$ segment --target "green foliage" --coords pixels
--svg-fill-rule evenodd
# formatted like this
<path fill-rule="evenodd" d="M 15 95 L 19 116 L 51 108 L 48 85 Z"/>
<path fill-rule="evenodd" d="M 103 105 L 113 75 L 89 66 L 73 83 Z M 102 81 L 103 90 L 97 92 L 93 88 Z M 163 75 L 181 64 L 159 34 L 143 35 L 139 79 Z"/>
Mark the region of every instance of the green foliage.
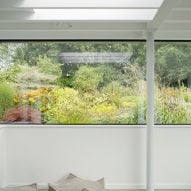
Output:
<path fill-rule="evenodd" d="M 158 90 L 157 98 L 155 114 L 155 119 L 156 123 L 163 124 L 188 124 L 190 121 L 189 114 L 189 110 L 187 110 L 186 105 L 183 98 L 181 94 L 181 88 L 177 89 L 171 88 L 162 88 L 159 92 Z"/>
<path fill-rule="evenodd" d="M 105 87 L 103 89 L 103 93 L 107 95 L 108 97 L 108 103 L 110 103 L 114 104 L 118 107 L 120 107 L 122 103 L 121 97 L 122 99 L 124 87 L 119 84 L 121 83 L 117 81 L 113 81 Z"/>
<path fill-rule="evenodd" d="M 11 43 L 1 42 L 0 45 L 0 70 L 7 68 L 7 65 L 8 67 L 11 63 L 15 63 L 13 61 L 13 56 L 18 46 L 16 43 Z"/>
<path fill-rule="evenodd" d="M 38 67 L 35 66 L 21 65 L 20 68 L 21 69 L 20 73 L 17 74 L 17 78 L 15 80 L 15 85 L 20 88 L 23 89 L 31 89 L 38 88 L 46 86 L 52 86 L 56 83 L 57 77 L 56 75 L 52 75 L 40 72 Z"/>
<path fill-rule="evenodd" d="M 118 81 L 120 81 L 122 85 L 123 85 L 127 87 L 131 87 L 129 88 L 136 89 L 138 86 L 138 82 L 139 84 L 140 80 L 144 80 L 144 74 L 139 65 L 135 63 L 128 63 L 124 65 L 122 69 L 122 72 L 119 76 Z"/>
<path fill-rule="evenodd" d="M 145 64 L 145 43 L 114 42 L 28 42 L 26 43 L 2 43 L 0 47 L 0 81 L 4 82 L 0 87 L 0 116 L 4 113 L 6 109 L 12 106 L 12 97 L 11 88 L 5 82 L 10 82 L 18 89 L 24 90 L 24 95 L 19 102 L 28 104 L 37 108 L 44 114 L 44 122 L 54 124 L 86 123 L 115 124 L 136 124 L 145 123 L 146 117 Z M 161 89 L 157 89 L 156 99 L 156 114 L 155 119 L 156 123 L 169 124 L 186 124 L 191 123 L 191 93 L 189 86 L 191 79 L 191 47 L 189 43 L 156 43 L 156 65 L 155 69 L 156 83 Z M 63 52 L 133 52 L 131 60 L 123 63 L 97 64 L 91 65 L 87 62 L 78 64 L 65 63 L 59 64 L 60 54 Z M 45 90 L 45 86 L 48 90 L 42 95 L 40 90 Z M 9 100 L 5 102 L 1 100 L 5 98 Z M 183 84 L 188 87 L 182 87 Z M 168 88 L 174 86 L 175 88 Z"/>
<path fill-rule="evenodd" d="M 89 115 L 86 103 L 83 103 L 80 98 L 79 95 L 78 91 L 75 90 L 70 88 L 54 88 L 49 94 L 49 101 L 47 105 L 48 109 L 44 114 L 44 119 L 46 123 L 51 124 L 68 124 L 91 123 L 91 118 Z"/>
<path fill-rule="evenodd" d="M 44 57 L 40 56 L 38 57 L 37 66 L 38 67 L 40 72 L 45 73 L 51 75 L 55 75 L 59 76 L 61 75 L 61 71 L 60 64 L 57 63 L 52 61 L 52 60 L 45 55 Z"/>
<path fill-rule="evenodd" d="M 99 86 L 101 87 L 105 87 L 105 86 L 113 81 L 117 80 L 119 78 L 120 74 L 120 72 L 115 68 L 111 65 L 102 64 L 97 67 L 97 72 L 103 74 L 103 79 Z"/>
<path fill-rule="evenodd" d="M 182 80 L 187 79 L 191 73 L 191 66 L 190 68 L 191 60 L 191 48 L 190 44 L 186 43 L 187 44 L 167 43 L 160 43 L 156 45 L 156 60 L 155 69 L 156 75 L 158 82 L 166 86 L 170 86 L 175 85 L 173 86 L 178 86 L 178 84 L 176 84 Z"/>
<path fill-rule="evenodd" d="M 97 68 L 92 67 L 88 66 L 81 66 L 77 72 L 75 73 L 74 80 L 74 87 L 85 92 L 91 92 L 97 90 L 100 83 L 103 82 L 103 73 L 98 73 L 98 72 Z"/>
<path fill-rule="evenodd" d="M 93 115 L 92 114 L 93 120 L 93 122 L 94 120 L 96 124 L 112 124 L 116 123 L 116 113 L 117 109 L 115 105 L 104 103 L 100 103 L 100 104 L 93 106 L 90 111 Z"/>
<path fill-rule="evenodd" d="M 108 42 L 29 42 L 25 43 L 18 43 L 17 47 L 13 56 L 13 62 L 15 63 L 22 64 L 26 63 L 33 66 L 37 64 L 39 56 L 43 58 L 45 56 L 51 57 L 53 59 L 57 62 L 59 59 L 59 54 L 63 52 L 82 52 L 86 51 L 93 52 L 132 52 L 133 54 L 130 61 L 132 65 L 133 64 L 137 63 L 144 77 L 145 75 L 145 70 L 146 62 L 145 55 L 146 46 L 144 42 L 143 43 L 115 42 L 116 43 Z M 191 72 L 190 62 L 191 58 L 191 48 L 189 43 L 156 43 L 156 65 L 155 69 L 157 77 L 157 80 L 165 85 L 171 85 L 176 82 L 186 79 Z M 127 84 L 127 86 L 132 84 L 133 80 L 129 80 L 133 77 L 137 76 L 128 72 L 128 75 L 122 75 L 121 76 L 119 72 L 114 78 L 117 76 L 121 77 L 122 83 Z M 10 43 L 10 47 L 5 43 L 0 47 L 4 56 L 3 59 L 7 58 L 11 47 L 13 43 Z M 113 63 L 112 66 L 119 71 L 128 63 Z M 74 74 L 76 70 L 76 67 L 70 67 L 69 70 L 71 74 Z M 104 78 L 103 82 L 108 83 L 116 79 L 112 79 L 108 82 Z M 130 66 L 129 64 L 127 68 Z"/>
<path fill-rule="evenodd" d="M 119 112 L 118 121 L 122 124 L 145 124 L 146 122 L 146 104 L 145 97 L 141 96 L 125 96 L 121 98 L 122 100 L 122 105 L 119 110 Z"/>
<path fill-rule="evenodd" d="M 28 65 L 32 66 L 36 66 L 38 61 L 39 56 L 43 56 L 41 57 L 48 56 L 54 56 L 55 58 L 55 62 L 57 62 L 58 61 L 56 56 L 59 54 L 59 43 L 51 42 L 28 42 L 26 43 L 18 43 L 18 46 L 16 50 L 15 49 L 15 53 L 13 56 L 13 62 L 16 63 L 20 64 L 22 65 L 27 63 Z"/>
<path fill-rule="evenodd" d="M 61 87 L 73 87 L 73 77 L 71 76 L 60 76 L 62 77 L 58 78 L 56 84 L 60 86 Z"/>
<path fill-rule="evenodd" d="M 0 118 L 2 118 L 2 117 L 6 111 L 10 108 L 14 106 L 13 98 L 14 96 L 14 91 L 13 89 L 9 84 L 5 83 L 1 83 L 0 86 Z"/>
<path fill-rule="evenodd" d="M 113 95 L 122 96 L 124 92 L 124 88 L 126 88 L 122 86 L 119 81 L 112 81 L 112 82 L 107 85 L 107 86 L 103 88 L 103 92 L 110 95 L 113 94 Z"/>
<path fill-rule="evenodd" d="M 0 81 L 3 82 L 12 82 L 16 80 L 18 74 L 21 70 L 19 65 L 15 64 L 12 64 L 10 65 L 6 68 L 4 70 L 0 71 Z"/>
<path fill-rule="evenodd" d="M 142 115 L 142 111 L 140 108 L 140 104 L 138 107 L 137 99 L 132 97 L 128 97 L 126 104 L 122 105 L 121 101 L 123 97 L 119 97 L 121 106 L 117 101 L 109 95 L 104 93 L 94 92 L 94 94 L 89 93 L 85 93 L 81 94 L 78 91 L 71 88 L 54 88 L 47 96 L 47 101 L 45 105 L 46 109 L 44 113 L 44 122 L 50 124 L 89 124 L 87 123 L 94 124 L 124 124 L 128 122 L 128 124 L 135 124 L 144 123 L 145 118 L 141 121 L 140 115 Z M 111 96 L 115 96 L 114 94 Z"/>
<path fill-rule="evenodd" d="M 174 105 L 170 104 L 167 102 L 165 102 L 160 108 L 158 104 L 158 109 L 156 115 L 157 115 L 156 122 L 156 123 L 161 124 L 187 124 L 188 122 L 188 116 L 187 112 L 184 107 L 183 107 L 179 105 Z"/>
<path fill-rule="evenodd" d="M 191 92 L 186 92 L 183 97 L 185 102 L 191 103 Z"/>

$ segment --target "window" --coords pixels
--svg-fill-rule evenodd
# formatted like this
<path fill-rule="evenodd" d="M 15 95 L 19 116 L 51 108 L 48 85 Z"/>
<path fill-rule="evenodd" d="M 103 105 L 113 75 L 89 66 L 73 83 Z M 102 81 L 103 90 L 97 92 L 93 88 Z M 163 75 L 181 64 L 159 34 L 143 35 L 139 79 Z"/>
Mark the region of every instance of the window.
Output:
<path fill-rule="evenodd" d="M 0 74 L 0 119 L 1 123 L 56 124 L 146 124 L 146 108 L 145 55 L 145 42 L 123 41 L 29 41 L 15 42 L 2 42 L 0 45 L 0 63 L 1 67 Z"/>
<path fill-rule="evenodd" d="M 155 91 L 156 89 L 155 96 L 155 124 L 191 124 L 191 42 L 155 42 L 156 50 L 155 54 L 156 58 L 155 71 Z"/>

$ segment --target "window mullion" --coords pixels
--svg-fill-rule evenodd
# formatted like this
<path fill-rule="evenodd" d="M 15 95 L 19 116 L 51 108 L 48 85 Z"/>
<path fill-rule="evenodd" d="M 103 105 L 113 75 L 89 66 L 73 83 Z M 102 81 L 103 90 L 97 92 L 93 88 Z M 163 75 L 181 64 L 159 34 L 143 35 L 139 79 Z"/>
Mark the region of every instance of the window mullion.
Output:
<path fill-rule="evenodd" d="M 154 61 L 154 37 L 153 32 L 148 32 L 147 35 L 147 50 L 146 55 L 147 65 L 146 70 L 147 68 L 147 131 L 147 140 L 147 170 L 147 191 L 154 191 L 154 168 L 153 170 L 154 165 L 154 161 L 153 157 L 154 153 L 154 144 L 153 146 L 154 140 L 153 136 L 154 134 Z"/>

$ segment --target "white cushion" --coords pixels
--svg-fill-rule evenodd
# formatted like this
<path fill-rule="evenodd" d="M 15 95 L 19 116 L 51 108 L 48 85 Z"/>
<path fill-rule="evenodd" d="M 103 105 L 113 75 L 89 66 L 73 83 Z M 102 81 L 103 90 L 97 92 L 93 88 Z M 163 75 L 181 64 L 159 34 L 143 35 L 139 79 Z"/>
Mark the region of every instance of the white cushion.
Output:
<path fill-rule="evenodd" d="M 22 186 L 13 187 L 1 188 L 0 187 L 0 191 L 37 191 L 38 189 L 37 190 L 37 185 L 35 182 L 34 184 Z"/>
<path fill-rule="evenodd" d="M 68 174 L 70 175 L 66 178 L 63 178 L 58 181 L 57 183 L 53 184 L 49 184 L 49 191 L 82 191 L 83 189 L 87 189 L 89 191 L 100 191 L 104 190 L 104 178 L 101 179 L 97 181 L 87 180 L 82 179 L 72 174 Z"/>

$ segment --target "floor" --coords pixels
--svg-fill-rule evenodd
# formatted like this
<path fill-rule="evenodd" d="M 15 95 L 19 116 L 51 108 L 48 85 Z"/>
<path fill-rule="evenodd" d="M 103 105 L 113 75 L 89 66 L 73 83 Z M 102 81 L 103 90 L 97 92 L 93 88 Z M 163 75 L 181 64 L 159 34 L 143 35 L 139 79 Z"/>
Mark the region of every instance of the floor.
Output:
<path fill-rule="evenodd" d="M 191 191 L 191 189 L 164 189 L 160 190 L 156 189 L 155 191 Z M 106 190 L 109 191 L 146 191 L 142 189 L 127 189 L 129 190 L 124 189 L 116 190 L 118 189 L 112 190 L 114 189 L 110 190 Z M 49 191 L 47 190 L 39 190 L 42 191 Z"/>

